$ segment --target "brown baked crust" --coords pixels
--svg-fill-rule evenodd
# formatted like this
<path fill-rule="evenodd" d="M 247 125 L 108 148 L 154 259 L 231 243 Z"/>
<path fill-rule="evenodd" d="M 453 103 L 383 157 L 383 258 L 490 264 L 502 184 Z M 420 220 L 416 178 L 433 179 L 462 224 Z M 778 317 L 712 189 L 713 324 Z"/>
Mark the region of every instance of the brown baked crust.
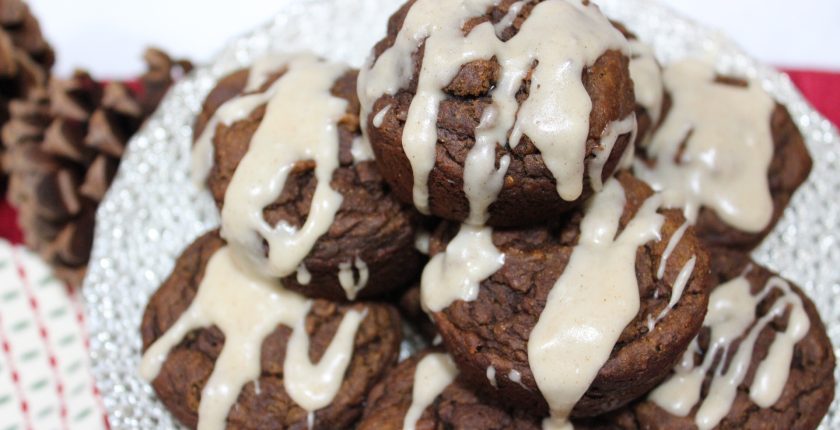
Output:
<path fill-rule="evenodd" d="M 547 413 L 547 405 L 538 388 L 528 364 L 527 345 L 529 336 L 545 306 L 547 296 L 566 266 L 579 234 L 580 211 L 575 211 L 555 226 L 516 230 L 496 230 L 492 241 L 505 256 L 505 265 L 482 284 L 477 299 L 471 302 L 458 301 L 432 316 L 445 344 L 470 384 L 490 396 L 509 401 L 543 415 Z M 623 332 L 609 359 L 573 412 L 573 416 L 590 416 L 613 410 L 640 396 L 665 377 L 701 327 L 708 301 L 708 258 L 706 252 L 689 228 L 668 260 L 663 281 L 656 278 L 657 267 L 670 238 L 685 220 L 679 211 L 662 210 L 665 222 L 661 230 L 662 241 L 644 244 L 637 252 L 636 269 L 641 301 L 639 313 Z M 672 286 L 681 269 L 692 256 L 697 256 L 695 269 L 681 299 L 671 312 L 649 334 L 646 322 L 649 315 L 656 316 L 666 307 L 671 295 Z M 624 171 L 617 175 L 628 197 L 620 225 L 622 229 L 652 192 L 648 186 Z M 457 228 L 440 228 L 432 239 L 432 255 L 441 252 Z M 486 368 L 492 365 L 497 370 L 498 389 L 492 388 L 485 376 Z M 512 369 L 520 372 L 523 386 L 510 381 L 506 376 Z"/>
<path fill-rule="evenodd" d="M 356 334 L 353 357 L 347 369 L 342 386 L 331 404 L 315 412 L 315 428 L 330 430 L 349 427 L 361 414 L 367 392 L 397 360 L 401 336 L 398 313 L 392 306 L 371 303 L 339 304 L 316 299 L 305 323 L 311 340 L 309 355 L 313 361 L 319 360 L 331 341 L 344 315 L 351 309 L 367 309 L 367 313 Z M 254 382 L 246 384 L 228 417 L 228 429 L 263 429 L 267 428 L 306 429 L 307 412 L 294 403 L 283 388 L 283 367 L 286 345 L 292 330 L 284 325 L 279 327 L 264 340 L 261 353 L 262 372 L 259 379 L 260 395 L 256 394 Z M 152 385 L 162 402 L 180 422 L 191 428 L 197 426 L 197 412 L 201 392 L 224 345 L 224 335 L 216 326 L 191 332 L 170 354 Z M 173 272 L 152 297 L 144 313 L 141 329 L 144 351 L 173 325 L 190 304 L 204 275 L 204 269 L 210 257 L 225 244 L 215 231 L 203 236 L 186 249 L 176 262 Z"/>
<path fill-rule="evenodd" d="M 448 386 L 423 413 L 417 423 L 416 429 L 437 429 L 468 430 L 474 429 L 493 430 L 537 430 L 541 428 L 539 419 L 528 416 L 522 410 L 515 410 L 496 405 L 478 397 L 463 381 L 457 379 Z M 407 359 L 391 370 L 382 381 L 373 388 L 369 395 L 363 417 L 357 426 L 357 430 L 401 430 L 407 412 L 411 405 L 415 370 L 421 359 L 431 352 L 442 352 L 438 349 L 433 349 L 421 352 Z"/>
<path fill-rule="evenodd" d="M 650 112 L 645 107 L 636 102 L 635 109 L 637 124 L 637 130 L 634 149 L 639 149 L 642 145 L 654 131 L 656 127 L 661 124 L 662 118 L 655 124 Z M 616 21 L 612 21 L 613 24 L 629 41 L 638 40 L 637 35 L 631 31 L 623 24 Z M 635 54 L 631 56 L 631 60 L 638 58 Z M 665 93 L 663 88 L 663 97 L 662 101 L 664 104 Z"/>
<path fill-rule="evenodd" d="M 758 337 L 751 363 L 744 382 L 740 385 L 731 412 L 714 428 L 720 430 L 753 429 L 782 430 L 814 430 L 827 412 L 836 392 L 834 375 L 835 359 L 832 346 L 813 302 L 794 284 L 789 285 L 800 296 L 805 310 L 811 321 L 810 329 L 804 338 L 795 345 L 789 379 L 778 402 L 769 408 L 760 408 L 749 399 L 749 390 L 758 364 L 766 355 L 777 330 L 783 330 L 787 323 L 787 316 L 777 319 L 762 331 Z M 673 416 L 650 401 L 643 400 L 595 423 L 586 423 L 575 427 L 585 430 L 593 430 L 603 428 L 662 430 L 681 429 L 695 429 L 694 416 L 699 405 L 686 417 Z M 747 254 L 735 250 L 711 249 L 712 278 L 717 285 L 742 275 L 748 266 L 752 268 L 746 276 L 755 293 L 763 287 L 768 279 L 778 275 L 752 261 Z M 778 295 L 772 295 L 759 306 L 758 315 L 763 315 Z M 700 337 L 703 351 L 708 347 L 708 329 L 704 329 L 705 334 Z M 706 396 L 709 380 L 708 375 L 702 396 Z"/>
<path fill-rule="evenodd" d="M 778 102 L 770 119 L 774 150 L 768 172 L 768 182 L 773 205 L 773 212 L 770 223 L 763 231 L 756 233 L 745 232 L 731 226 L 724 221 L 711 209 L 705 207 L 700 210 L 695 227 L 697 236 L 711 247 L 733 248 L 744 251 L 748 251 L 758 246 L 775 227 L 788 205 L 794 193 L 807 179 L 812 167 L 812 160 L 802 135 L 786 107 Z M 717 82 L 726 85 L 746 85 L 743 80 L 730 77 L 719 77 Z M 663 107 L 663 121 L 666 119 L 673 102 L 667 93 Z M 645 156 L 645 151 L 640 149 L 636 155 L 650 164 L 656 163 Z"/>
<path fill-rule="evenodd" d="M 773 202 L 773 214 L 770 222 L 764 230 L 758 233 L 747 233 L 734 228 L 722 221 L 713 210 L 705 208 L 700 211 L 696 227 L 699 237 L 711 246 L 736 248 L 746 251 L 755 248 L 773 229 L 781 217 L 795 191 L 805 182 L 812 168 L 812 161 L 802 135 L 785 107 L 778 103 L 771 117 L 771 129 L 774 143 L 774 152 L 768 172 L 768 181 Z"/>
<path fill-rule="evenodd" d="M 435 164 L 428 178 L 430 213 L 454 221 L 462 221 L 469 215 L 469 204 L 463 189 L 464 164 L 469 151 L 475 143 L 475 131 L 484 109 L 491 102 L 490 92 L 498 76 L 500 66 L 493 58 L 466 63 L 446 89 L 447 98 L 441 102 L 437 121 L 438 135 Z M 510 165 L 505 176 L 503 188 L 494 204 L 490 204 L 488 226 L 522 226 L 546 221 L 581 204 L 592 193 L 588 173 L 584 173 L 584 189 L 580 198 L 571 202 L 563 201 L 557 193 L 556 182 L 537 149 L 526 135 L 514 149 L 508 144 L 496 147 L 496 165 L 507 154 L 510 158 Z M 393 95 L 385 95 L 376 100 L 367 119 L 367 130 L 380 170 L 400 200 L 411 204 L 413 181 L 412 168 L 402 148 L 402 134 L 408 110 L 416 90 L 418 72 L 424 53 L 424 46 L 420 46 L 414 56 L 414 75 L 408 88 L 401 89 Z M 590 130 L 586 145 L 586 160 L 590 160 L 600 145 L 601 134 L 610 122 L 621 119 L 635 111 L 635 99 L 628 67 L 629 59 L 618 51 L 608 51 L 591 66 L 585 69 L 582 78 L 593 105 L 590 117 Z M 388 36 L 373 47 L 376 58 L 392 45 L 413 2 L 409 1 L 389 19 Z M 503 0 L 499 6 L 490 9 L 486 15 L 469 21 L 465 26 L 465 32 L 484 21 L 499 22 L 515 0 Z M 603 173 L 605 179 L 613 174 L 631 137 L 628 133 L 618 139 Z M 502 37 L 505 41 L 514 36 L 536 3 L 525 4 L 512 27 L 503 32 Z M 390 106 L 380 127 L 373 126 L 373 117 L 386 106 Z M 517 96 L 520 103 L 528 97 L 530 75 L 523 84 Z"/>
<path fill-rule="evenodd" d="M 419 284 L 411 287 L 404 292 L 398 299 L 397 305 L 403 318 L 429 343 L 433 343 L 437 333 L 435 326 L 429 317 L 422 308 L 420 289 Z"/>
<path fill-rule="evenodd" d="M 340 145 L 339 156 L 340 166 L 334 171 L 331 187 L 343 196 L 342 204 L 328 232 L 321 236 L 303 262 L 311 276 L 311 281 L 306 285 L 299 284 L 294 274 L 281 279 L 285 287 L 308 296 L 336 301 L 348 300 L 338 279 L 339 265 L 359 258 L 365 262 L 369 271 L 368 283 L 358 294 L 359 299 L 375 297 L 404 286 L 413 281 L 421 267 L 421 257 L 414 247 L 414 238 L 417 215 L 413 209 L 400 203 L 392 195 L 373 161 L 366 161 L 354 164 L 351 149 L 353 140 L 361 135 L 358 120 L 359 105 L 356 90 L 356 73 L 354 69 L 338 79 L 332 90 L 333 94 L 348 101 L 347 113 L 338 125 Z M 208 186 L 218 206 L 223 207 L 225 193 L 239 163 L 247 152 L 252 137 L 264 117 L 265 109 L 265 104 L 254 110 L 247 119 L 226 126 L 222 124 L 217 126 L 213 140 L 214 152 L 214 163 L 207 181 Z M 314 175 L 314 161 L 299 162 L 288 177 L 281 195 L 263 211 L 268 224 L 275 225 L 281 221 L 298 227 L 302 226 L 308 216 L 317 181 Z M 246 70 L 237 72 L 223 79 L 207 98 L 204 111 L 196 122 L 197 136 L 217 108 L 226 101 L 241 93 L 249 76 Z M 262 87 L 263 91 L 284 72 L 280 71 Z"/>

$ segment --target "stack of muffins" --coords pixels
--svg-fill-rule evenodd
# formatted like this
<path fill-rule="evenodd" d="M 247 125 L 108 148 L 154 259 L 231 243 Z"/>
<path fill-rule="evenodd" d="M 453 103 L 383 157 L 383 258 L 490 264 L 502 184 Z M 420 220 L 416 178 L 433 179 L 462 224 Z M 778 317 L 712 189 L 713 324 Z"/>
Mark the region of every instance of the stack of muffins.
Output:
<path fill-rule="evenodd" d="M 710 64 L 690 59 L 661 68 L 648 47 L 586 0 L 411 0 L 392 16 L 385 35 L 360 71 L 304 53 L 269 56 L 222 79 L 207 98 L 194 127 L 193 178 L 212 193 L 221 213 L 221 228 L 197 239 L 178 259 L 172 273 L 150 300 L 141 324 L 144 352 L 140 370 L 175 417 L 190 428 L 445 429 L 526 429 L 817 428 L 835 393 L 833 351 L 813 304 L 796 286 L 751 261 L 748 254 L 771 230 L 810 169 L 810 158 L 791 116 L 753 81 L 718 74 Z M 428 337 L 429 349 L 401 355 L 402 326 L 407 320 Z"/>

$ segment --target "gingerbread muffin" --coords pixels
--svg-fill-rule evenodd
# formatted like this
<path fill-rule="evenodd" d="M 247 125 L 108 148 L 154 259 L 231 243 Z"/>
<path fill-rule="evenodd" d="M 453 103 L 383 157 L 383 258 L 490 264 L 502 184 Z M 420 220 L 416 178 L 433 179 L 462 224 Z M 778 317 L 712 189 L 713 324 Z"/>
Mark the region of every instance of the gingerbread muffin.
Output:
<path fill-rule="evenodd" d="M 144 314 L 141 329 L 145 354 L 140 372 L 149 380 L 161 400 L 177 419 L 190 428 L 196 428 L 199 419 L 233 429 L 285 428 L 290 429 L 347 429 L 361 414 L 367 392 L 397 360 L 400 340 L 399 315 L 393 307 L 384 304 L 360 303 L 342 305 L 322 300 L 311 300 L 240 271 L 232 263 L 228 248 L 216 231 L 203 236 L 184 251 L 170 276 L 152 297 Z M 304 393 L 308 390 L 321 393 L 321 398 L 311 398 Z"/>
<path fill-rule="evenodd" d="M 222 213 L 222 235 L 254 269 L 268 276 L 280 278 L 284 286 L 311 297 L 339 300 L 374 297 L 406 285 L 414 279 L 420 270 L 421 258 L 414 246 L 416 212 L 393 197 L 361 139 L 358 117 L 359 105 L 356 94 L 356 71 L 304 55 L 263 58 L 252 69 L 238 71 L 224 78 L 209 95 L 196 124 L 195 172 L 201 173 L 201 160 L 212 154 L 212 162 L 206 182 Z"/>
<path fill-rule="evenodd" d="M 431 260 L 422 277 L 422 297 L 446 346 L 461 370 L 464 381 L 484 394 L 542 415 L 552 413 L 583 417 L 609 412 L 637 398 L 664 379 L 700 329 L 708 300 L 708 256 L 679 211 L 658 209 L 662 200 L 645 184 L 623 171 L 592 199 L 586 210 L 572 212 L 551 225 L 524 229 L 472 232 L 450 225 L 439 228 L 432 238 Z M 468 248 L 482 254 L 467 264 L 459 258 Z M 469 289 L 457 290 L 458 285 L 469 285 Z M 477 271 L 458 267 L 483 268 Z"/>
<path fill-rule="evenodd" d="M 681 365 L 674 368 L 674 375 L 644 399 L 613 414 L 588 422 L 577 423 L 576 428 L 587 430 L 603 429 L 695 429 L 701 427 L 719 429 L 784 429 L 815 430 L 828 410 L 835 393 L 834 367 L 835 359 L 832 346 L 813 303 L 796 286 L 754 262 L 745 253 L 716 248 L 711 254 L 713 279 L 719 285 L 713 290 L 710 301 L 710 313 L 699 336 L 686 354 Z M 715 404 L 731 393 L 733 401 Z M 678 375 L 691 380 L 694 384 L 677 381 Z M 699 395 L 694 401 L 686 401 L 685 395 Z M 740 364 L 746 370 L 741 374 L 733 370 Z M 727 323 L 737 329 L 726 328 Z"/>
<path fill-rule="evenodd" d="M 400 430 L 408 428 L 427 429 L 445 428 L 451 429 L 520 430 L 537 430 L 541 428 L 540 420 L 526 414 L 522 411 L 489 402 L 477 396 L 457 375 L 457 369 L 449 356 L 438 348 L 419 352 L 402 362 L 387 374 L 383 380 L 375 386 L 368 397 L 363 416 L 356 428 L 360 430 Z"/>
<path fill-rule="evenodd" d="M 635 173 L 665 195 L 666 206 L 684 208 L 701 239 L 708 245 L 749 250 L 758 245 L 775 226 L 795 191 L 808 177 L 812 162 L 802 136 L 786 108 L 764 91 L 759 82 L 719 74 L 712 64 L 697 60 L 686 60 L 667 66 L 663 75 L 667 93 L 661 125 L 640 152 L 641 161 L 636 164 Z"/>
<path fill-rule="evenodd" d="M 623 24 L 618 22 L 612 22 L 627 39 L 630 45 L 631 53 L 629 67 L 631 77 L 633 81 L 636 104 L 635 112 L 638 126 L 636 135 L 635 146 L 637 148 L 645 146 L 654 130 L 662 118 L 662 112 L 666 97 L 662 80 L 662 68 L 650 46 L 641 40 Z"/>
<path fill-rule="evenodd" d="M 389 20 L 387 36 L 374 47 L 372 59 L 360 72 L 359 87 L 363 122 L 381 171 L 400 200 L 413 203 L 422 212 L 471 225 L 520 226 L 543 222 L 580 205 L 613 174 L 635 131 L 633 84 L 628 67 L 630 50 L 626 40 L 589 1 L 524 1 L 504 0 L 486 9 L 462 6 L 458 1 L 443 4 L 429 0 L 411 0 L 400 9 Z"/>

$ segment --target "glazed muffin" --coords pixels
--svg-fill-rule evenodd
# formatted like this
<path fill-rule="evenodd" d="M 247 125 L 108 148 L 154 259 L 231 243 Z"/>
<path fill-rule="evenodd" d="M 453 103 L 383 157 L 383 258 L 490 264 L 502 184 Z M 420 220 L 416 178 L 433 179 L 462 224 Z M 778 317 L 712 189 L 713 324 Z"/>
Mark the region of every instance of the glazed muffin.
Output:
<path fill-rule="evenodd" d="M 614 26 L 619 29 L 628 41 L 631 53 L 629 67 L 630 73 L 633 83 L 636 102 L 635 112 L 638 126 L 636 136 L 635 147 L 639 148 L 645 146 L 661 119 L 666 96 L 662 79 L 662 68 L 653 51 L 652 47 L 642 41 L 622 23 L 613 22 Z"/>
<path fill-rule="evenodd" d="M 195 128 L 196 150 L 211 143 L 212 163 L 206 183 L 222 213 L 222 234 L 252 268 L 268 276 L 280 278 L 283 286 L 311 297 L 344 300 L 378 296 L 406 285 L 419 273 L 421 263 L 420 255 L 414 248 L 416 212 L 394 198 L 365 147 L 360 134 L 355 70 L 300 56 L 262 59 L 251 70 L 241 70 L 228 76 L 209 94 Z M 328 88 L 313 88 L 307 83 L 325 69 L 331 74 L 322 79 Z M 308 112 L 332 112 L 320 124 L 306 125 L 316 117 Z M 279 186 L 275 185 L 277 171 L 287 171 Z M 253 178 L 252 171 L 268 171 L 264 174 Z M 201 151 L 193 157 L 198 160 L 207 155 Z M 236 190 L 229 192 L 232 183 L 239 184 Z M 262 197 L 248 201 L 250 194 Z M 244 159 L 251 163 L 240 169 Z M 272 160 L 285 157 L 281 164 Z"/>
<path fill-rule="evenodd" d="M 457 375 L 457 368 L 446 353 L 437 348 L 420 352 L 410 357 L 391 370 L 381 382 L 375 386 L 368 397 L 364 413 L 356 428 L 360 430 L 399 430 L 407 428 L 428 429 L 434 428 L 502 430 L 537 430 L 541 428 L 540 420 L 512 408 L 490 402 L 477 396 Z"/>
<path fill-rule="evenodd" d="M 549 226 L 487 232 L 482 240 L 465 247 L 465 234 L 452 224 L 440 227 L 432 237 L 432 260 L 423 273 L 422 297 L 446 346 L 461 370 L 464 381 L 488 397 L 511 403 L 543 416 L 550 410 L 541 378 L 550 382 L 560 374 L 560 389 L 574 383 L 580 393 L 572 394 L 568 412 L 574 417 L 592 416 L 614 410 L 642 395 L 665 377 L 700 329 L 708 301 L 708 256 L 679 211 L 658 209 L 660 201 L 644 183 L 624 172 L 609 182 L 584 211 L 574 211 Z M 474 287 L 462 294 L 442 298 L 441 275 L 463 285 L 457 267 L 465 265 L 457 256 L 464 248 L 475 249 L 481 246 L 493 248 L 495 263 L 482 273 L 471 272 Z M 590 380 L 561 380 L 582 372 L 567 368 L 576 366 L 590 373 Z M 573 333 L 588 333 L 597 349 L 587 342 L 575 343 Z M 556 355 L 541 353 L 557 343 Z M 539 374 L 535 375 L 534 364 L 540 364 Z M 495 373 L 495 380 L 488 380 L 488 372 Z"/>
<path fill-rule="evenodd" d="M 381 172 L 402 202 L 413 202 L 421 212 L 472 225 L 519 226 L 542 222 L 578 206 L 613 174 L 635 131 L 633 85 L 628 67 L 630 50 L 626 40 L 592 3 L 575 0 L 524 1 L 505 0 L 487 10 L 425 0 L 409 1 L 390 18 L 387 36 L 374 47 L 372 59 L 360 72 L 359 90 L 363 122 Z"/>
<path fill-rule="evenodd" d="M 835 389 L 833 348 L 813 303 L 796 286 L 754 262 L 745 253 L 716 248 L 711 254 L 713 278 L 718 285 L 712 292 L 710 307 L 717 306 L 719 315 L 710 314 L 700 334 L 684 358 L 684 364 L 675 368 L 673 376 L 644 399 L 613 414 L 588 422 L 577 423 L 576 428 L 587 430 L 602 429 L 689 429 L 701 427 L 719 429 L 787 429 L 810 430 L 817 428 L 834 398 Z M 714 389 L 722 388 L 724 380 L 731 380 L 732 403 L 725 401 L 726 390 L 716 396 Z M 675 378 L 687 375 L 696 382 L 694 386 L 681 386 Z M 675 407 L 686 396 L 678 393 L 697 394 L 698 399 L 684 402 L 683 410 Z M 746 369 L 741 376 L 733 370 L 736 359 Z M 725 324 L 733 325 L 739 329 L 727 334 Z M 772 372 L 761 373 L 763 365 Z M 737 298 L 747 298 L 739 306 Z M 765 384 L 758 383 L 764 374 Z"/>
<path fill-rule="evenodd" d="M 230 264 L 229 250 L 217 232 L 210 232 L 188 247 L 178 259 L 172 273 L 150 300 L 143 317 L 141 328 L 145 357 L 141 370 L 165 406 L 184 425 L 195 429 L 199 420 L 207 420 L 209 425 L 218 424 L 230 429 L 307 428 L 324 429 L 348 428 L 361 414 L 367 392 L 397 360 L 401 336 L 398 311 L 389 305 L 369 303 L 339 304 L 321 300 L 310 300 L 289 291 L 283 291 L 270 282 L 262 284 Z M 328 377 L 338 378 L 330 402 L 307 410 L 289 390 L 290 385 L 319 391 L 316 381 L 301 380 L 300 371 L 290 363 L 301 360 L 301 355 L 317 379 Z M 221 385 L 231 390 L 230 406 L 220 411 L 218 400 Z M 230 361 L 230 357 L 241 357 L 250 350 L 244 365 Z M 298 320 L 289 326 L 288 314 L 303 311 Z M 342 366 L 336 356 L 349 352 L 347 363 Z M 197 314 L 208 315 L 204 325 L 192 318 Z M 257 366 L 252 379 L 247 376 L 249 363 Z M 227 328 L 231 321 L 240 320 L 242 327 Z M 266 300 L 254 300 L 252 289 L 266 292 L 255 295 Z M 156 359 L 159 367 L 157 372 L 149 370 Z M 324 368 L 321 362 L 330 362 L 332 367 Z"/>
<path fill-rule="evenodd" d="M 640 161 L 636 163 L 635 173 L 665 195 L 666 206 L 684 209 L 702 240 L 710 245 L 748 250 L 758 245 L 775 226 L 795 191 L 808 177 L 812 162 L 802 136 L 787 110 L 762 89 L 760 82 L 720 75 L 711 63 L 690 59 L 669 65 L 663 73 L 667 93 L 662 122 L 647 145 L 642 148 Z"/>

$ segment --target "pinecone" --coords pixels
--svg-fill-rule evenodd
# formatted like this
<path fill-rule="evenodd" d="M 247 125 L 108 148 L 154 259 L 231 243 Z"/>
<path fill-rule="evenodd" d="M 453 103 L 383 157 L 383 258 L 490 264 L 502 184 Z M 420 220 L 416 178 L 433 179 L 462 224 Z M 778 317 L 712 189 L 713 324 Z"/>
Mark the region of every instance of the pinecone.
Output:
<path fill-rule="evenodd" d="M 96 209 L 112 181 L 127 142 L 154 108 L 173 81 L 173 69 L 181 73 L 182 66 L 159 51 L 151 51 L 150 71 L 141 77 L 141 85 L 150 85 L 135 93 L 121 83 L 100 84 L 84 72 L 78 72 L 69 80 L 51 79 L 47 89 L 32 90 L 26 99 L 10 102 L 11 120 L 3 127 L 2 138 L 7 147 L 3 165 L 9 176 L 8 199 L 19 211 L 19 222 L 27 245 L 40 253 L 45 260 L 54 267 L 58 276 L 75 286 L 81 283 L 89 260 Z"/>
<path fill-rule="evenodd" d="M 0 0 L 0 124 L 4 124 L 9 118 L 9 104 L 11 100 L 28 97 L 31 92 L 46 85 L 49 71 L 54 61 L 54 54 L 52 49 L 44 39 L 37 21 L 30 11 L 27 5 L 20 0 Z M 4 174 L 0 174 L 0 184 L 5 182 Z M 2 155 L 2 146 L 0 146 L 0 155 Z"/>

